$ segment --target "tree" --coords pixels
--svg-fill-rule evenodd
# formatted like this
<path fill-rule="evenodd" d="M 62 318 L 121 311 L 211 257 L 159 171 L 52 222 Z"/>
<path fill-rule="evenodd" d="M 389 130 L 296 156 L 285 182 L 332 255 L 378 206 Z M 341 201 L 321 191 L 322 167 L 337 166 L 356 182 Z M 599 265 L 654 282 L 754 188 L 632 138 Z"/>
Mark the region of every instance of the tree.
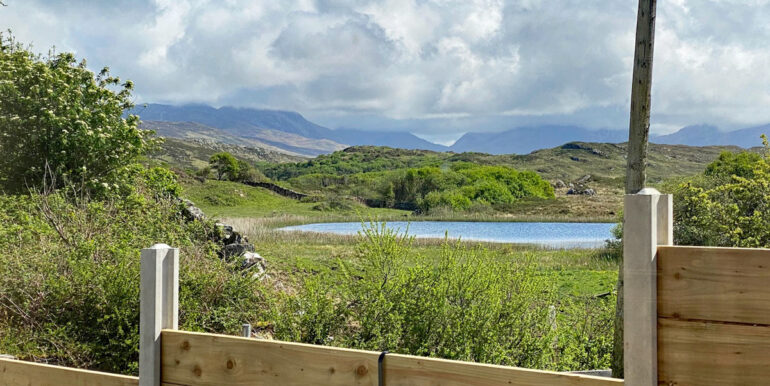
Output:
<path fill-rule="evenodd" d="M 152 132 L 138 129 L 138 117 L 131 115 L 124 118 L 124 111 L 132 107 L 130 96 L 133 85 L 130 81 L 122 83 L 119 78 L 111 76 L 107 67 L 97 75 L 87 69 L 85 61 L 77 62 L 72 53 L 50 54 L 46 57 L 34 54 L 17 43 L 12 36 L 0 34 L 0 147 L 0 189 L 13 193 L 24 193 L 30 188 L 38 188 L 46 178 L 48 187 L 58 188 L 69 182 L 75 187 L 92 192 L 102 192 L 114 189 L 126 179 L 126 168 L 134 163 L 157 140 L 151 139 Z"/>
<path fill-rule="evenodd" d="M 247 162 L 242 160 L 238 160 L 238 171 L 237 180 L 243 182 L 261 182 L 266 180 L 265 175 Z"/>
<path fill-rule="evenodd" d="M 217 179 L 222 180 L 226 177 L 231 180 L 237 179 L 240 169 L 239 164 L 237 159 L 229 153 L 225 152 L 220 152 L 212 155 L 209 161 L 210 166 L 216 171 Z"/>
<path fill-rule="evenodd" d="M 634 62 L 632 82 L 626 186 L 626 194 L 632 194 L 637 193 L 644 188 L 646 175 L 647 150 L 650 120 L 651 89 L 654 39 L 656 0 L 639 0 L 637 19 Z M 619 266 L 613 354 L 612 365 L 613 376 L 620 378 L 624 377 L 623 358 L 623 262 L 621 258 Z"/>

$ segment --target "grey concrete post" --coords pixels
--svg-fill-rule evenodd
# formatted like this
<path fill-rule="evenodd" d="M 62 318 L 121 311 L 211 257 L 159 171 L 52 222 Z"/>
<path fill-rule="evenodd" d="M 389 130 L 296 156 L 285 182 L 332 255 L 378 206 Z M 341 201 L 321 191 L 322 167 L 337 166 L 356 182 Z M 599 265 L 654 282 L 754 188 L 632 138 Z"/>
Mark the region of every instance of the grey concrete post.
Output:
<path fill-rule="evenodd" d="M 162 329 L 178 329 L 179 249 L 170 247 L 164 244 L 157 244 L 149 248 L 142 249 L 140 263 L 140 342 L 139 365 L 139 386 L 159 386 L 161 379 L 161 346 L 160 335 Z"/>
<path fill-rule="evenodd" d="M 661 195 L 656 189 L 646 188 L 637 193 L 625 196 L 623 241 L 624 245 L 624 275 L 625 281 L 624 298 L 624 356 L 625 384 L 631 386 L 657 386 L 657 245 L 673 245 L 673 208 L 671 195 Z"/>

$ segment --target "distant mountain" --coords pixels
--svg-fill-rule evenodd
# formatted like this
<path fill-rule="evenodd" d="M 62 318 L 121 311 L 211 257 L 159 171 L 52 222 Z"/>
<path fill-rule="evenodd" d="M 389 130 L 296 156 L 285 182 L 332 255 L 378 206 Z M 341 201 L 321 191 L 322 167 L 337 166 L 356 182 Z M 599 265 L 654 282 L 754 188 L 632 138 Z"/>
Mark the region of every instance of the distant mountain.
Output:
<path fill-rule="evenodd" d="M 194 129 L 199 129 L 190 124 L 198 124 L 221 130 L 230 135 L 261 142 L 288 152 L 311 156 L 332 152 L 353 145 L 364 145 L 387 146 L 399 148 L 447 151 L 447 147 L 429 142 L 407 132 L 366 131 L 351 129 L 332 130 L 309 121 L 298 112 L 227 107 L 216 108 L 205 105 L 192 105 L 176 106 L 160 104 L 148 104 L 134 109 L 131 113 L 139 115 L 144 122 L 152 122 L 153 126 L 160 122 L 176 122 Z M 171 137 L 185 138 L 177 129 Z"/>
<path fill-rule="evenodd" d="M 287 111 L 226 107 L 216 108 L 205 105 L 189 105 L 177 106 L 158 104 L 149 104 L 145 106 L 137 107 L 131 112 L 140 116 L 142 120 L 165 121 L 195 122 L 216 128 L 222 129 L 239 136 L 248 136 L 256 129 L 273 129 L 310 138 L 329 138 L 328 134 L 331 130 L 306 120 L 303 116 L 295 112 Z"/>
<path fill-rule="evenodd" d="M 311 139 L 297 135 L 268 129 L 254 129 L 249 136 L 239 136 L 230 132 L 194 122 L 157 121 L 143 120 L 140 125 L 141 128 L 154 130 L 161 137 L 213 142 L 257 148 L 285 153 L 289 155 L 300 156 L 314 156 L 328 153 L 345 148 L 347 146 L 329 140 Z"/>
<path fill-rule="evenodd" d="M 766 125 L 758 126 L 726 132 L 718 130 L 715 126 L 707 125 L 694 125 L 685 127 L 676 132 L 666 135 L 653 137 L 649 140 L 652 142 L 662 144 L 683 144 L 693 146 L 722 145 L 732 145 L 747 148 L 761 146 L 760 134 L 770 134 L 770 124 Z"/>
<path fill-rule="evenodd" d="M 332 131 L 330 138 L 337 142 L 343 143 L 354 146 L 365 145 L 385 146 L 413 150 L 449 151 L 449 147 L 433 143 L 418 137 L 413 134 L 406 132 L 372 131 L 366 131 L 351 129 L 336 129 Z"/>
<path fill-rule="evenodd" d="M 619 130 L 592 130 L 575 126 L 537 126 L 535 127 L 524 127 L 496 133 L 466 133 L 449 148 L 454 152 L 482 152 L 492 154 L 526 154 L 539 149 L 551 148 L 573 141 L 619 143 L 627 140 L 627 132 Z"/>
<path fill-rule="evenodd" d="M 407 132 L 369 131 L 350 129 L 331 129 L 309 121 L 297 112 L 228 107 L 215 108 L 207 105 L 193 105 L 175 106 L 159 104 L 151 104 L 135 108 L 132 113 L 139 115 L 146 125 L 162 126 L 160 122 L 166 122 L 164 128 L 168 136 L 178 138 L 205 137 L 212 140 L 221 135 L 220 142 L 233 144 L 245 140 L 245 146 L 255 146 L 296 155 L 313 156 L 329 153 L 351 146 L 384 146 L 406 149 L 463 152 L 482 152 L 492 154 L 526 154 L 539 149 L 552 148 L 571 141 L 619 143 L 627 141 L 627 130 L 593 130 L 577 126 L 550 125 L 521 127 L 494 133 L 467 133 L 449 147 L 427 141 Z M 664 144 L 680 144 L 692 146 L 721 146 L 732 145 L 748 148 L 761 145 L 759 134 L 770 133 L 770 124 L 728 132 L 724 132 L 712 125 L 701 125 L 687 126 L 672 134 L 651 137 L 650 142 Z"/>

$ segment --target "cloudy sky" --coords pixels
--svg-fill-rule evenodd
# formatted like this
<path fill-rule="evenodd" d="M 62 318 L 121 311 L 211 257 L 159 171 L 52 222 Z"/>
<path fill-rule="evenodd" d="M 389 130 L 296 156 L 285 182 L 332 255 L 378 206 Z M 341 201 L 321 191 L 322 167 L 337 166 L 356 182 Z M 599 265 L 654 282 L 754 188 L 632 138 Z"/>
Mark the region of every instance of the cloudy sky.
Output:
<path fill-rule="evenodd" d="M 5 0 L 7 7 L 0 8 L 0 27 L 10 28 L 20 41 L 33 44 L 36 51 L 44 52 L 54 45 L 58 51 L 73 51 L 93 69 L 109 66 L 113 73 L 136 83 L 136 102 L 199 103 L 294 110 L 319 123 L 332 127 L 412 131 L 426 138 L 447 143 L 467 131 L 494 131 L 539 124 L 567 124 L 596 128 L 627 129 L 631 71 L 637 0 L 382 0 L 282 0 L 278 1 L 134 0 L 84 1 Z M 727 130 L 770 122 L 770 0 L 667 0 L 658 3 L 653 92 L 653 132 L 667 133 L 688 124 L 709 123 Z"/>

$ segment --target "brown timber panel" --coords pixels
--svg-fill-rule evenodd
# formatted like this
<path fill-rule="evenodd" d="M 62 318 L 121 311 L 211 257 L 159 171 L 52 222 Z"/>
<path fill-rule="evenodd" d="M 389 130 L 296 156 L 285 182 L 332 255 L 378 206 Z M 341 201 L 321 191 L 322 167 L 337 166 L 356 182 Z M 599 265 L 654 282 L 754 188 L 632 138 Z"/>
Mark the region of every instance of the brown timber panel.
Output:
<path fill-rule="evenodd" d="M 6 359 L 0 359 L 0 386 L 26 386 L 30 385 L 41 386 L 79 386 L 92 385 L 115 386 L 138 386 L 138 378 L 114 374 L 56 366 Z"/>
<path fill-rule="evenodd" d="M 658 250 L 658 291 L 657 300 L 659 317 L 689 320 L 702 320 L 770 325 L 770 264 L 770 249 L 717 248 L 701 247 L 661 246 Z"/>
<path fill-rule="evenodd" d="M 162 382 L 171 385 L 320 385 L 328 386 L 377 385 L 377 352 L 355 350 L 273 341 L 267 341 L 219 335 L 163 330 L 162 335 Z M 508 367 L 391 354 L 386 357 L 384 365 L 385 383 L 389 386 L 407 385 L 411 386 L 434 385 L 575 385 L 598 386 L 620 385 L 624 381 L 605 378 L 531 370 Z"/>
<path fill-rule="evenodd" d="M 770 380 L 770 326 L 758 326 L 663 319 L 658 320 L 658 374 L 659 384 L 680 386 L 689 385 L 766 385 Z"/>

